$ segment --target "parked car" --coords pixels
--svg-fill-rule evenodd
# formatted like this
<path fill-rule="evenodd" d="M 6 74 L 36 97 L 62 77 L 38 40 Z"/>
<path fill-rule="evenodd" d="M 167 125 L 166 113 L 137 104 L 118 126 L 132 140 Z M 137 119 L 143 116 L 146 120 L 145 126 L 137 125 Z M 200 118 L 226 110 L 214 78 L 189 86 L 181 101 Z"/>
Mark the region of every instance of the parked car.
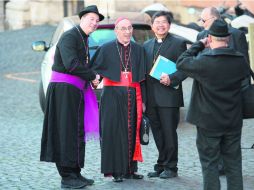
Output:
<path fill-rule="evenodd" d="M 142 45 L 145 41 L 154 37 L 150 24 L 150 18 L 147 14 L 143 13 L 125 13 L 121 12 L 120 15 L 113 15 L 110 19 L 106 19 L 99 23 L 98 29 L 91 34 L 89 38 L 89 48 L 90 56 L 93 56 L 97 48 L 105 43 L 110 41 L 116 38 L 114 31 L 114 23 L 118 16 L 125 16 L 129 18 L 132 22 L 134 30 L 133 31 L 133 36 L 132 40 Z M 41 78 L 39 90 L 39 100 L 42 111 L 44 111 L 45 107 L 45 97 L 47 89 L 49 83 L 52 70 L 51 69 L 53 64 L 56 45 L 59 39 L 64 32 L 70 29 L 75 25 L 79 24 L 80 19 L 76 16 L 69 17 L 65 17 L 58 25 L 48 46 L 45 41 L 37 41 L 32 43 L 32 49 L 35 51 L 47 51 L 41 64 Z M 170 31 L 172 31 L 172 34 L 176 35 L 185 39 L 189 44 L 193 42 L 194 39 L 190 29 L 182 27 L 174 24 L 172 24 Z M 99 101 L 102 85 L 101 83 L 95 91 Z M 187 38 L 184 37 L 186 34 Z"/>

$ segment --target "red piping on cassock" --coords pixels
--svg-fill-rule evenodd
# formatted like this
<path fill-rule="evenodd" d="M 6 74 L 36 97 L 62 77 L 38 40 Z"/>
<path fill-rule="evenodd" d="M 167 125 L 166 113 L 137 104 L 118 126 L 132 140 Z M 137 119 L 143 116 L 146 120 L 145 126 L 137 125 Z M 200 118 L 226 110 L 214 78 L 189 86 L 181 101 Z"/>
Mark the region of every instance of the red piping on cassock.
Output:
<path fill-rule="evenodd" d="M 121 82 L 117 82 L 109 80 L 108 78 L 104 78 L 103 81 L 103 85 L 106 86 L 121 86 L 132 87 L 136 89 L 136 94 L 137 112 L 136 133 L 136 138 L 135 147 L 134 151 L 133 160 L 141 162 L 143 162 L 141 147 L 140 140 L 140 128 L 142 117 L 142 100 L 140 83 L 136 82 L 133 83 L 132 80 L 132 73 L 130 72 L 121 72 Z"/>

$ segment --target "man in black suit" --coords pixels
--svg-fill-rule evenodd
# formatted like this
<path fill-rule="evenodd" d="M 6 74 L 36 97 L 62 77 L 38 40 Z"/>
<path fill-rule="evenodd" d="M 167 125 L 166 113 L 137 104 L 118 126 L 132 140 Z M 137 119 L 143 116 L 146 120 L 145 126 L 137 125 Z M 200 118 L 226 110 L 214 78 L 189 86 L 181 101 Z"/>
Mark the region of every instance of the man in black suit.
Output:
<path fill-rule="evenodd" d="M 228 44 L 229 46 L 237 51 L 241 52 L 245 57 L 248 63 L 249 62 L 248 47 L 246 37 L 243 31 L 236 29 L 232 27 L 229 27 L 229 32 L 231 33 Z M 197 39 L 198 40 L 202 39 L 208 36 L 208 30 L 213 23 L 215 19 L 221 19 L 221 17 L 219 11 L 214 7 L 208 7 L 202 10 L 200 17 L 201 17 L 200 20 L 204 28 L 204 30 L 198 34 Z M 220 159 L 219 167 L 220 175 L 224 175 L 224 167 L 222 159 Z M 249 76 L 244 80 L 242 81 L 242 85 L 244 86 L 249 84 L 250 82 L 250 76 Z"/>
<path fill-rule="evenodd" d="M 179 107 L 183 107 L 183 96 L 181 83 L 186 77 L 182 72 L 178 71 L 169 75 L 165 74 L 161 76 L 160 80 L 155 79 L 147 74 L 146 83 L 146 113 L 151 123 L 151 127 L 154 138 L 159 154 L 158 160 L 154 167 L 154 172 L 148 173 L 148 177 L 172 178 L 177 176 L 178 148 L 178 139 L 176 130 L 179 120 Z M 170 28 L 171 20 L 170 13 L 163 11 L 161 11 L 154 14 L 152 18 L 152 29 L 156 37 L 144 43 L 144 47 L 147 55 L 147 73 L 149 73 L 159 55 L 163 56 L 175 63 L 178 58 L 186 49 L 186 44 L 183 40 L 172 35 L 168 32 Z"/>
<path fill-rule="evenodd" d="M 232 48 L 228 48 L 229 34 L 227 24 L 221 20 L 215 20 L 208 31 L 208 38 L 203 39 L 194 43 L 190 49 L 183 53 L 177 62 L 177 69 L 183 72 L 188 76 L 193 78 L 196 82 L 193 85 L 191 100 L 187 116 L 187 121 L 197 126 L 197 136 L 196 143 L 202 168 L 203 178 L 203 190 L 220 190 L 219 172 L 218 167 L 219 160 L 222 156 L 224 163 L 228 189 L 233 190 L 243 190 L 242 168 L 241 145 L 242 116 L 241 89 L 241 83 L 244 78 L 249 75 L 249 68 L 243 55 Z M 211 50 L 200 52 L 206 47 Z"/>

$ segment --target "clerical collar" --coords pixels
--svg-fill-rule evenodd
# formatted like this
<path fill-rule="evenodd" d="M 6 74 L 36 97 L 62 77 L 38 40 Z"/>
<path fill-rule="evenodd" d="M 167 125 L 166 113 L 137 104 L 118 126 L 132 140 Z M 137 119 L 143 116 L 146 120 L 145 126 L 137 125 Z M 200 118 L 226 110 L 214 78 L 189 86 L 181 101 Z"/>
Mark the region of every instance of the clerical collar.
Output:
<path fill-rule="evenodd" d="M 130 41 L 128 44 L 123 44 L 117 40 L 118 44 L 122 46 L 127 47 L 130 45 Z"/>
<path fill-rule="evenodd" d="M 168 35 L 168 34 L 163 38 L 157 38 L 156 36 L 156 39 L 157 43 L 161 43 L 165 40 Z"/>
<path fill-rule="evenodd" d="M 157 39 L 158 44 L 159 43 L 162 43 L 164 41 L 161 39 Z"/>

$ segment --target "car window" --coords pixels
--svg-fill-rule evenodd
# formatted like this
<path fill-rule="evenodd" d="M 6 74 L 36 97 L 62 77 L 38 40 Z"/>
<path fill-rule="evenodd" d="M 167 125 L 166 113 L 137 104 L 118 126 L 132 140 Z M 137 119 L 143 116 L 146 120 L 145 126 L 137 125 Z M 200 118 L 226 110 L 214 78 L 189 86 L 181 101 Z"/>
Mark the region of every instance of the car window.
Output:
<path fill-rule="evenodd" d="M 133 28 L 134 26 L 133 35 L 134 41 L 141 45 L 146 41 L 154 37 L 154 35 L 150 27 L 151 26 L 145 25 L 134 25 Z"/>
<path fill-rule="evenodd" d="M 111 28 L 100 28 L 102 29 L 98 29 L 91 34 L 90 33 L 88 40 L 89 38 L 89 50 L 90 56 L 91 58 L 94 54 L 96 50 L 99 46 L 101 46 L 106 43 L 115 39 L 116 37 L 113 29 Z"/>
<path fill-rule="evenodd" d="M 102 45 L 110 41 L 111 41 L 116 38 L 115 34 L 113 29 L 98 29 L 95 31 L 91 34 L 90 33 L 89 42 L 89 46 L 93 48 L 93 47 L 97 47 Z"/>

